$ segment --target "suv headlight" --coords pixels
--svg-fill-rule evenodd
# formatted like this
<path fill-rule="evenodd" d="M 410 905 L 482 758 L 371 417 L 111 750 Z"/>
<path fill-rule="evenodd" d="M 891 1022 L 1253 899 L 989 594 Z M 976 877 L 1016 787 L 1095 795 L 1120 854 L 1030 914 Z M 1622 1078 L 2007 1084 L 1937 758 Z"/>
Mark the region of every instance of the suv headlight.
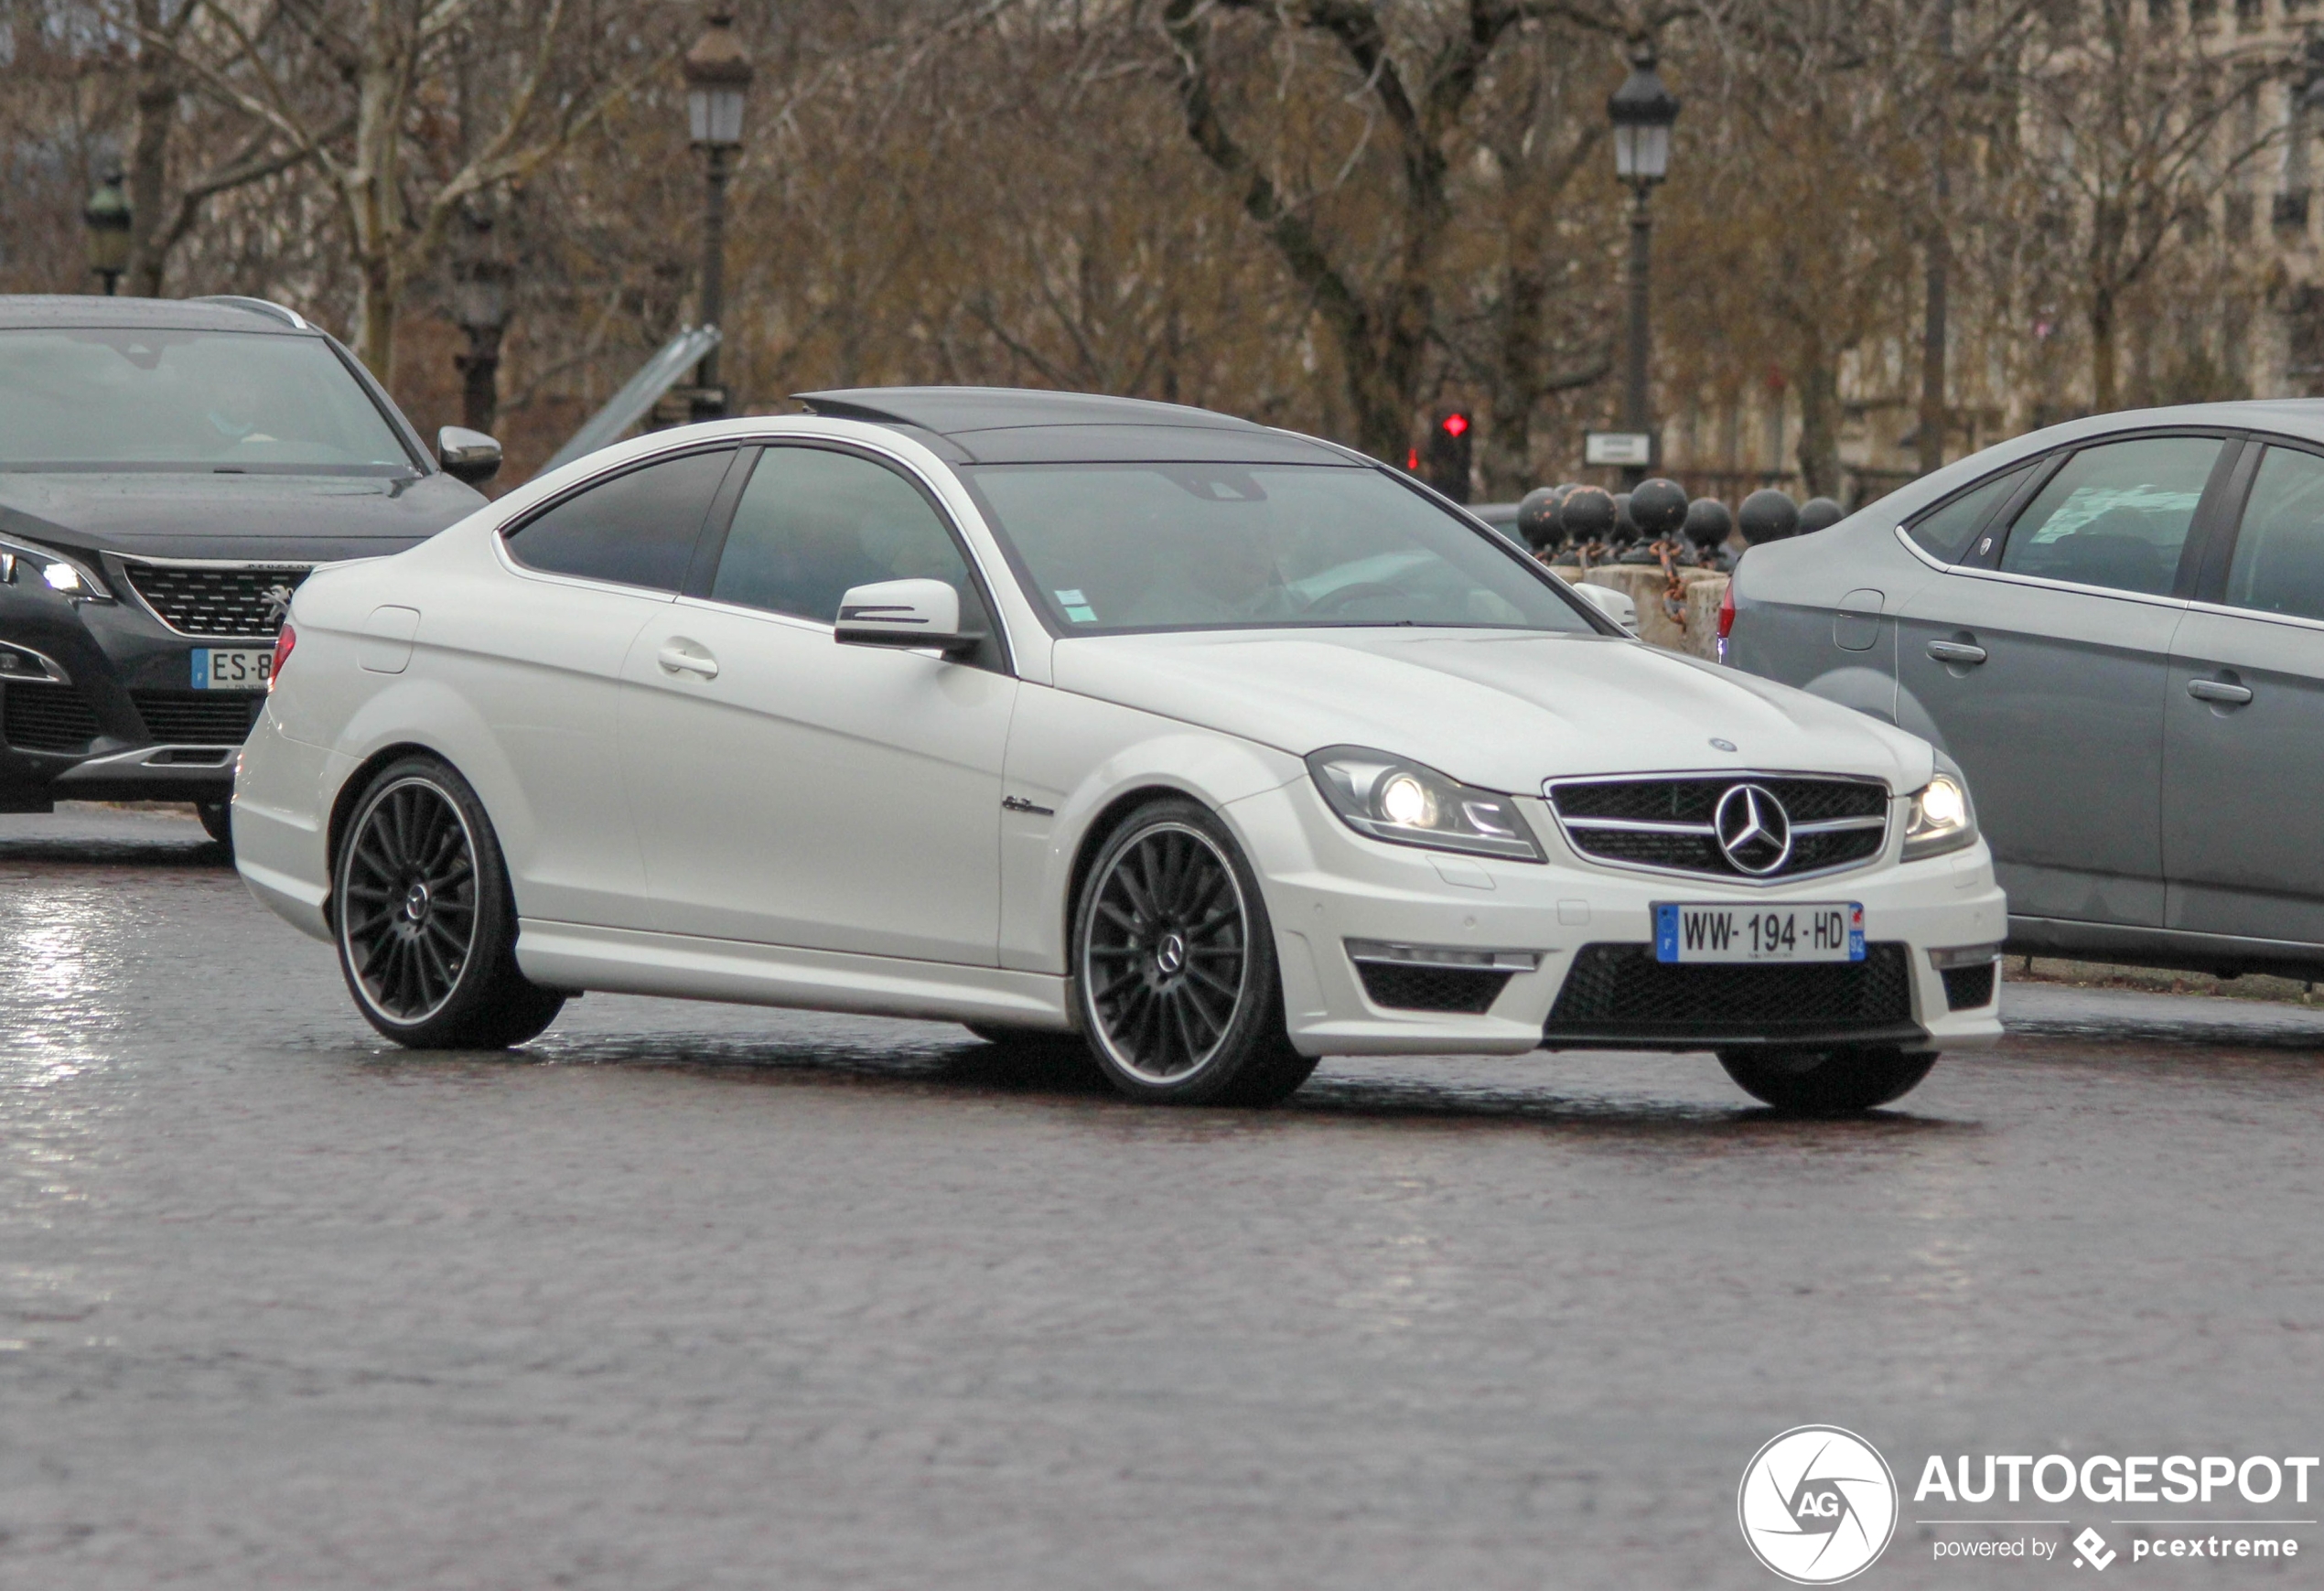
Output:
<path fill-rule="evenodd" d="M 0 541 L 0 584 L 22 584 L 35 580 L 59 595 L 77 600 L 111 601 L 113 596 L 91 567 L 68 555 L 27 542 Z"/>
<path fill-rule="evenodd" d="M 1350 827 L 1372 838 L 1424 847 L 1540 862 L 1546 859 L 1511 797 L 1459 783 L 1426 766 L 1368 748 L 1343 746 L 1319 749 L 1306 759 L 1323 798 Z"/>
<path fill-rule="evenodd" d="M 1911 798 L 1901 857 L 1908 862 L 1941 855 L 1971 845 L 1978 837 L 1977 825 L 1966 782 L 1957 769 L 1941 765 L 1939 772 Z"/>

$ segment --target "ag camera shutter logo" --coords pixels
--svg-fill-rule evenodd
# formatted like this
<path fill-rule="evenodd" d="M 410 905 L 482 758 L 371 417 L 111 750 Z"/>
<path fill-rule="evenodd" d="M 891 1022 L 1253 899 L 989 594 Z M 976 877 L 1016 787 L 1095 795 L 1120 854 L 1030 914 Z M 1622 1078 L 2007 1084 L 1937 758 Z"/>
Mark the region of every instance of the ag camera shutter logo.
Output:
<path fill-rule="evenodd" d="M 1763 1446 L 1747 1467 L 1738 1496 L 1738 1521 L 1747 1543 L 1764 1566 L 1788 1582 L 1810 1586 L 1832 1585 L 1852 1578 L 1878 1560 L 1893 1535 L 1899 1510 L 1898 1486 L 1885 1459 L 1868 1442 L 1844 1428 L 1806 1424 L 1782 1433 Z"/>

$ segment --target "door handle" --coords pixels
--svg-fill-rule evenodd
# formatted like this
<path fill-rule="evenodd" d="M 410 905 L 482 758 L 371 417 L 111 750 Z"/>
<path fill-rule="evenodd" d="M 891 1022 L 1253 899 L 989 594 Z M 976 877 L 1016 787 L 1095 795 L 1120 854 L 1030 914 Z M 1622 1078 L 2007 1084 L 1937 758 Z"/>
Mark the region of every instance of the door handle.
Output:
<path fill-rule="evenodd" d="M 662 646 L 658 652 L 658 662 L 663 671 L 670 673 L 691 672 L 706 679 L 715 678 L 719 672 L 719 664 L 706 650 L 690 643 L 674 641 Z"/>
<path fill-rule="evenodd" d="M 2248 687 L 2213 680 L 2198 679 L 2190 681 L 2187 688 L 2190 696 L 2199 701 L 2227 705 L 2243 705 L 2254 701 L 2254 693 Z"/>
<path fill-rule="evenodd" d="M 1940 640 L 1928 642 L 1925 649 L 1928 656 L 1936 661 L 1949 664 L 1979 665 L 1987 660 L 1987 652 L 1984 648 L 1969 643 Z"/>

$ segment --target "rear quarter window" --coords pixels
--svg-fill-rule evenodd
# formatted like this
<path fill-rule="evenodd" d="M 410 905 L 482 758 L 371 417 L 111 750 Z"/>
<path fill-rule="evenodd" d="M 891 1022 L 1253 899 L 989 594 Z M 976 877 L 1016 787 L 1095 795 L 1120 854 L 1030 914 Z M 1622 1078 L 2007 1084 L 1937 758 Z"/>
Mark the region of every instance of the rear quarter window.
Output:
<path fill-rule="evenodd" d="M 1937 506 L 1907 526 L 1907 534 L 1928 554 L 1946 563 L 1959 562 L 1968 552 L 1973 540 L 2027 478 L 2033 466 L 2027 464 L 1974 485 Z"/>

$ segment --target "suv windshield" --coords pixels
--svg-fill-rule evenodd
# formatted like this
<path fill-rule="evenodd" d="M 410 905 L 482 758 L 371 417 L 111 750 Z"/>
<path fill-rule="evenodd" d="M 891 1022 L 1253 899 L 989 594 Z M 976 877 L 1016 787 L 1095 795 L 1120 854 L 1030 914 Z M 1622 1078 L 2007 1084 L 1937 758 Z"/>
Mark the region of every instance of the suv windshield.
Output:
<path fill-rule="evenodd" d="M 380 410 L 332 349 L 318 338 L 278 334 L 109 328 L 0 330 L 0 469 L 160 468 L 311 473 L 410 472 L 414 462 Z"/>
<path fill-rule="evenodd" d="M 1027 586 L 1066 635 L 1132 630 L 1403 625 L 1589 632 L 1589 622 L 1522 558 L 1379 470 L 1354 466 L 1157 464 L 988 465 L 963 468 Z"/>

